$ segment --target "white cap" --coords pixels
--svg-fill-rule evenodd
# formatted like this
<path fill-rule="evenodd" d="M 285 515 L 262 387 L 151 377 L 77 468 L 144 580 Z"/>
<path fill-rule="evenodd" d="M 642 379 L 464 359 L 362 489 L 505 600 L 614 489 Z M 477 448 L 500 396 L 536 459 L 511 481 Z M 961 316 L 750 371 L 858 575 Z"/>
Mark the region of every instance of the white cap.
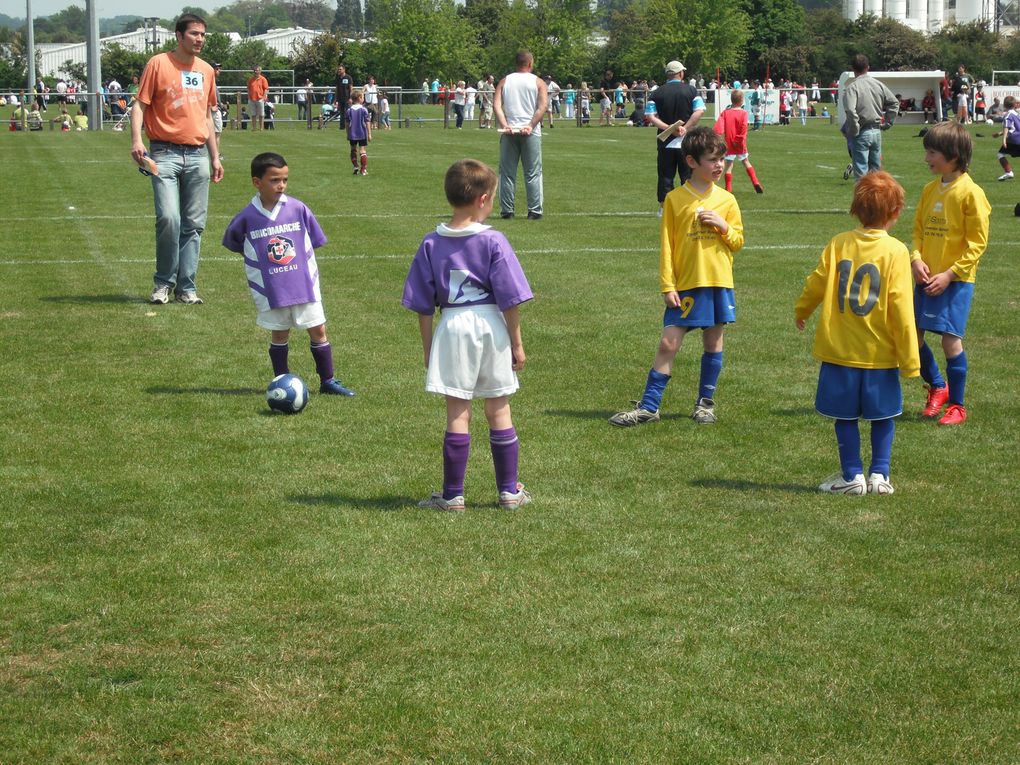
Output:
<path fill-rule="evenodd" d="M 676 60 L 672 60 L 666 64 L 665 69 L 665 74 L 674 74 L 679 73 L 685 71 L 685 67 L 682 63 Z"/>

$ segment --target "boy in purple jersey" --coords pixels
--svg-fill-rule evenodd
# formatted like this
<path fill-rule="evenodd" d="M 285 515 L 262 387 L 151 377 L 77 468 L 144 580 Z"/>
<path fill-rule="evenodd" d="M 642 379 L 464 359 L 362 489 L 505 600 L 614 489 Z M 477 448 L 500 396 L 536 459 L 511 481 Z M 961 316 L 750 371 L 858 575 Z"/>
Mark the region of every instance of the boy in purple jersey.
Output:
<path fill-rule="evenodd" d="M 449 223 L 441 223 L 433 233 L 427 234 L 413 259 L 404 289 L 402 305 L 418 314 L 427 375 L 425 390 L 446 396 L 447 424 L 443 447 L 444 469 L 443 488 L 418 505 L 445 511 L 464 510 L 464 481 L 470 446 L 471 400 L 476 397 L 485 399 L 485 413 L 490 429 L 490 442 L 501 509 L 515 510 L 532 499 L 518 479 L 519 442 L 511 418 L 509 396 L 519 388 L 516 372 L 524 368 L 525 356 L 519 321 L 519 305 L 534 297 L 514 251 L 503 234 L 482 223 L 491 213 L 498 178 L 493 170 L 477 160 L 464 159 L 451 166 L 445 176 L 445 194 L 454 211 Z M 433 315 L 438 305 L 442 315 L 433 335 Z"/>
<path fill-rule="evenodd" d="M 367 175 L 367 143 L 371 141 L 371 114 L 364 104 L 364 96 L 362 91 L 358 90 L 353 93 L 353 103 L 346 111 L 346 119 L 347 135 L 350 146 L 350 158 L 352 163 L 354 175 Z"/>
<path fill-rule="evenodd" d="M 234 217 L 224 233 L 223 246 L 244 256 L 244 265 L 252 297 L 258 311 L 257 324 L 271 331 L 270 357 L 275 376 L 288 373 L 289 333 L 295 327 L 308 329 L 312 354 L 320 380 L 320 393 L 353 397 L 355 393 L 335 378 L 332 349 L 327 337 L 314 249 L 326 244 L 327 240 L 314 215 L 302 202 L 285 195 L 289 172 L 285 159 L 279 154 L 268 152 L 257 155 L 251 162 L 252 182 L 258 192 L 244 209 Z"/>

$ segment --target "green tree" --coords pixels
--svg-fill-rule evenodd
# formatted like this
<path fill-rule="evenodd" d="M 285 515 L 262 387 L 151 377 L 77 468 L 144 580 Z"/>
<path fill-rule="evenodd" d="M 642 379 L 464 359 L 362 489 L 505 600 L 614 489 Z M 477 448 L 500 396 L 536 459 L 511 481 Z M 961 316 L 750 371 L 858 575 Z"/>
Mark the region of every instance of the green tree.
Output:
<path fill-rule="evenodd" d="M 364 19 L 360 0 L 337 0 L 337 8 L 333 21 L 333 30 L 339 32 L 348 37 L 356 37 L 362 34 L 364 27 Z"/>
<path fill-rule="evenodd" d="M 794 0 L 741 0 L 741 7 L 748 18 L 754 21 L 750 26 L 750 35 L 747 42 L 743 75 L 763 79 L 765 72 L 765 51 L 773 52 L 791 46 L 790 54 L 794 52 L 793 46 L 803 46 L 806 42 L 805 10 Z M 803 50 L 794 56 L 788 58 L 801 60 L 806 67 L 809 57 Z"/>
<path fill-rule="evenodd" d="M 141 76 L 143 69 L 148 58 L 147 54 L 130 50 L 118 44 L 114 43 L 104 45 L 101 54 L 101 68 L 104 81 L 114 78 L 126 88 L 131 82 L 133 76 Z"/>
<path fill-rule="evenodd" d="M 305 44 L 298 47 L 291 59 L 291 65 L 295 72 L 295 80 L 302 84 L 306 78 L 318 85 L 325 85 L 332 82 L 335 76 L 336 69 L 341 60 L 343 49 L 342 40 L 336 35 L 332 33 L 325 33 L 317 36 Z"/>
<path fill-rule="evenodd" d="M 468 0 L 459 11 L 460 15 L 473 25 L 475 32 L 475 38 L 484 51 L 497 43 L 508 7 L 507 0 Z M 366 4 L 366 17 L 370 5 Z M 370 4 L 374 4 L 375 0 L 370 0 Z"/>
<path fill-rule="evenodd" d="M 714 72 L 716 67 L 726 70 L 742 67 L 745 47 L 750 36 L 750 23 L 738 0 L 648 0 L 644 21 L 649 31 L 649 36 L 639 54 L 634 55 L 643 72 L 661 72 L 664 63 L 680 55 L 689 72 Z"/>
<path fill-rule="evenodd" d="M 25 86 L 27 79 L 27 58 L 25 54 L 26 48 L 23 32 L 3 28 L 0 32 L 0 88 L 6 91 L 17 91 Z"/>
<path fill-rule="evenodd" d="M 202 58 L 210 63 L 221 63 L 228 59 L 232 46 L 231 39 L 225 33 L 213 32 L 206 36 L 205 42 L 202 53 Z"/>
<path fill-rule="evenodd" d="M 292 25 L 319 31 L 324 31 L 329 29 L 335 14 L 330 6 L 322 0 L 290 0 L 283 4 Z"/>
<path fill-rule="evenodd" d="M 480 70 L 481 53 L 471 24 L 459 15 L 454 0 L 386 0 L 382 4 L 387 21 L 376 32 L 377 41 L 369 46 L 369 60 L 374 63 L 377 76 L 389 83 L 416 86 L 427 76 L 436 76 L 445 81 L 464 78 Z"/>
<path fill-rule="evenodd" d="M 639 3 L 633 3 L 624 9 L 615 11 L 610 15 L 608 27 L 609 40 L 602 52 L 601 58 L 588 80 L 597 83 L 599 78 L 596 73 L 610 69 L 623 75 L 630 74 L 637 78 L 661 77 L 662 68 L 665 62 L 661 62 L 654 68 L 649 71 L 647 59 L 642 48 L 653 32 L 648 26 L 644 6 Z"/>
<path fill-rule="evenodd" d="M 998 58 L 1000 48 L 998 36 L 991 32 L 985 22 L 974 22 L 966 24 L 951 24 L 944 27 L 930 39 L 938 51 L 939 59 L 943 68 L 950 72 L 955 72 L 960 64 L 965 65 L 970 73 L 977 78 L 991 81 L 991 70 L 1001 68 Z"/>

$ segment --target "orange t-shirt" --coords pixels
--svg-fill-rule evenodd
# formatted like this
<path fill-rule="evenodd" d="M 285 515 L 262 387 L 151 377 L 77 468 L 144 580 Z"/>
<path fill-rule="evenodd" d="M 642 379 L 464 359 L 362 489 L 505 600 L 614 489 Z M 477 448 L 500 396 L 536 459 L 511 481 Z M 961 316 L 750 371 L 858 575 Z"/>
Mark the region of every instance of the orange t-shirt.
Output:
<path fill-rule="evenodd" d="M 264 100 L 266 96 L 269 86 L 267 79 L 260 74 L 249 79 L 247 83 L 247 87 L 249 100 Z"/>
<path fill-rule="evenodd" d="M 208 128 L 210 107 L 215 105 L 215 82 L 214 73 L 210 65 L 196 57 L 190 66 L 182 64 L 170 53 L 154 55 L 146 65 L 139 86 L 137 99 L 146 106 L 144 118 L 145 130 L 151 140 L 196 146 L 206 144 L 209 138 Z"/>

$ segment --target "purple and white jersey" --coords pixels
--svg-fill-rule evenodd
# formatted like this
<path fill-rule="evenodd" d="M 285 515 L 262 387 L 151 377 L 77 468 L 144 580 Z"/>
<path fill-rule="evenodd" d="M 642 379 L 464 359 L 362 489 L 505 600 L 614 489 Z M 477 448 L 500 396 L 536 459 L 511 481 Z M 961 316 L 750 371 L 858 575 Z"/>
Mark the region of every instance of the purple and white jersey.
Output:
<path fill-rule="evenodd" d="M 349 128 L 348 135 L 348 139 L 354 141 L 367 140 L 368 136 L 368 126 L 371 118 L 371 114 L 365 106 L 361 104 L 355 104 L 346 109 L 346 118 Z"/>
<path fill-rule="evenodd" d="M 222 243 L 228 250 L 242 254 L 248 282 L 256 308 L 260 311 L 313 302 L 321 302 L 318 271 L 314 250 L 328 241 L 311 211 L 299 200 L 283 196 L 271 212 L 263 208 L 258 194 L 250 204 L 237 214 L 226 229 Z"/>
<path fill-rule="evenodd" d="M 1020 145 L 1020 110 L 1014 109 L 1006 113 L 1003 123 L 1004 130 L 1006 134 L 1006 143 L 1013 145 Z"/>
<path fill-rule="evenodd" d="M 476 223 L 464 229 L 451 229 L 445 224 L 440 224 L 435 232 L 426 236 L 413 259 L 403 292 L 402 306 L 421 314 L 432 314 L 437 306 L 441 308 L 494 304 L 503 312 L 534 297 L 515 253 L 505 236 L 487 225 Z"/>

